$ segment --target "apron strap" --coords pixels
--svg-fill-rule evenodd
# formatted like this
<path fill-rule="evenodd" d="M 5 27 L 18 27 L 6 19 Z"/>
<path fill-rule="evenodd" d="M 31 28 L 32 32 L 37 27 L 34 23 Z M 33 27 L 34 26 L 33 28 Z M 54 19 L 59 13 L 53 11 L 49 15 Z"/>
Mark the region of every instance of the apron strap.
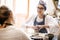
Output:
<path fill-rule="evenodd" d="M 36 21 L 37 17 L 35 18 L 34 22 L 34 26 L 39 25 L 44 25 L 45 23 L 45 16 L 44 14 L 43 21 L 42 22 L 38 22 Z M 43 28 L 38 31 L 41 33 L 47 33 L 47 32 L 46 28 Z"/>

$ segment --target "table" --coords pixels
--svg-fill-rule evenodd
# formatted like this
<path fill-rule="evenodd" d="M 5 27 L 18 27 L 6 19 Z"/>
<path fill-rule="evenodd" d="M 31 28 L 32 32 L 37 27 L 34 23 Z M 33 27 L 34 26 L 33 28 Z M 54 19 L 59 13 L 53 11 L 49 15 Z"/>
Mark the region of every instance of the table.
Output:
<path fill-rule="evenodd" d="M 31 38 L 33 40 L 49 40 L 48 36 L 45 36 L 45 34 L 34 34 L 36 35 L 32 35 Z"/>

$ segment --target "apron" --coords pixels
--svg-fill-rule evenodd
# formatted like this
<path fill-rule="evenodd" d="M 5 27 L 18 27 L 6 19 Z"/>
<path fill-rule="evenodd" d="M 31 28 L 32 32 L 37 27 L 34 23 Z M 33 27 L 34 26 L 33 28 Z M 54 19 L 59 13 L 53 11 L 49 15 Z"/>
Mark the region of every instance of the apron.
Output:
<path fill-rule="evenodd" d="M 34 26 L 39 25 L 44 25 L 45 23 L 45 16 L 44 14 L 43 21 L 42 22 L 38 22 L 36 21 L 37 17 L 35 18 L 34 22 Z M 47 33 L 47 32 L 46 28 L 43 28 L 39 30 L 39 33 Z"/>

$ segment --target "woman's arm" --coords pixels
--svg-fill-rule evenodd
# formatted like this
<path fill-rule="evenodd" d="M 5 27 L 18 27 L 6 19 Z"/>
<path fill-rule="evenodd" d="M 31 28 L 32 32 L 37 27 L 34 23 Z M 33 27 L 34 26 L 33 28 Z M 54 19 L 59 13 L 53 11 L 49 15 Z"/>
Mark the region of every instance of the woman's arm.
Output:
<path fill-rule="evenodd" d="M 38 28 L 49 28 L 49 26 L 47 25 L 37 25 Z"/>

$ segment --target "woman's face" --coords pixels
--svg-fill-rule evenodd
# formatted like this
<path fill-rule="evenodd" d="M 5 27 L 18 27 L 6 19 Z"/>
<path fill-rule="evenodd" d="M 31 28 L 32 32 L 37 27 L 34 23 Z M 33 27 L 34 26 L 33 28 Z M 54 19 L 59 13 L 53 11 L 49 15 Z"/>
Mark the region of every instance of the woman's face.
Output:
<path fill-rule="evenodd" d="M 37 9 L 38 15 L 43 15 L 43 14 L 45 10 L 43 5 L 38 5 Z"/>

